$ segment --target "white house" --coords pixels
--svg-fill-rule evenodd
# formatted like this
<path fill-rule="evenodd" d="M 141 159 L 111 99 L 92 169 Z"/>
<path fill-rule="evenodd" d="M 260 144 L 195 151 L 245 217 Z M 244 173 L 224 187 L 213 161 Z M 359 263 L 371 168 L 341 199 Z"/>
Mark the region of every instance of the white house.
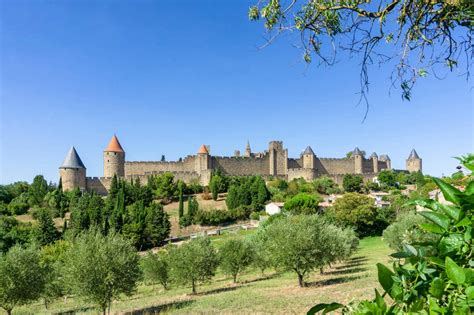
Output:
<path fill-rule="evenodd" d="M 284 204 L 283 202 L 271 202 L 265 206 L 265 210 L 267 214 L 272 215 L 280 213 L 282 208 Z"/>

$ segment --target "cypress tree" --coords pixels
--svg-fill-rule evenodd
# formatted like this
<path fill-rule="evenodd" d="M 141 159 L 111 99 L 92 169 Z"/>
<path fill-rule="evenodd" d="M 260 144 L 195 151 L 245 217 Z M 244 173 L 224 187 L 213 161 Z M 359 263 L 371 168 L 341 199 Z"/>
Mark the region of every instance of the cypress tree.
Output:
<path fill-rule="evenodd" d="M 182 218 L 184 214 L 184 208 L 183 193 L 183 189 L 181 180 L 178 184 L 179 192 L 179 218 Z"/>

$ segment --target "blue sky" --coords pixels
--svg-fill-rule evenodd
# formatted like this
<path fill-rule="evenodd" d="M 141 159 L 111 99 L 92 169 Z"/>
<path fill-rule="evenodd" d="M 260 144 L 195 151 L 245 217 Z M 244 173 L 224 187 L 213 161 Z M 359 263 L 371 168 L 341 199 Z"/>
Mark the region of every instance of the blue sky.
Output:
<path fill-rule="evenodd" d="M 357 145 L 369 153 L 390 154 L 394 168 L 404 168 L 406 157 L 414 146 L 423 160 L 425 174 L 441 175 L 454 173 L 457 163 L 451 157 L 474 151 L 472 83 L 454 73 L 442 81 L 429 77 L 419 81 L 411 102 L 402 101 L 398 90 L 389 93 L 390 67 L 370 68 L 370 113 L 362 124 L 365 106 L 357 106 L 359 82 L 358 60 L 339 55 L 339 62 L 333 67 L 306 66 L 301 57 L 303 53 L 293 46 L 298 43 L 297 36 L 284 36 L 267 48 L 260 50 L 265 35 L 262 24 L 249 22 L 246 15 L 251 1 L 24 1 L 2 0 L 0 6 L 1 66 L 0 70 L 1 112 L 0 183 L 31 179 L 37 174 L 43 174 L 48 180 L 57 181 L 58 168 L 71 145 L 75 146 L 87 168 L 88 176 L 102 176 L 102 151 L 115 132 L 126 150 L 127 160 L 158 160 L 163 153 L 170 160 L 196 153 L 201 143 L 210 144 L 214 155 L 231 155 L 235 149 L 244 150 L 247 139 L 255 152 L 266 149 L 270 140 L 283 140 L 291 156 L 296 157 L 309 143 L 319 157 L 341 157 Z"/>

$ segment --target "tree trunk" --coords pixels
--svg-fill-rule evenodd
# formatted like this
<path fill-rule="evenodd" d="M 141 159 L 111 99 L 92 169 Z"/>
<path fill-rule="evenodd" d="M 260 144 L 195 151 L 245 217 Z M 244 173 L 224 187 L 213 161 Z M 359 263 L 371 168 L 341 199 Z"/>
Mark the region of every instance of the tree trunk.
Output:
<path fill-rule="evenodd" d="M 111 303 L 111 301 L 109 301 L 108 306 L 108 314 L 110 315 Z"/>
<path fill-rule="evenodd" d="M 320 274 L 324 274 L 324 270 L 322 266 L 320 269 Z"/>
<path fill-rule="evenodd" d="M 7 314 L 10 315 L 12 314 L 12 309 L 6 309 Z"/>
<path fill-rule="evenodd" d="M 301 287 L 305 287 L 306 285 L 304 281 L 304 275 L 299 273 L 297 273 L 298 277 L 299 286 Z"/>
<path fill-rule="evenodd" d="M 236 283 L 237 281 L 237 274 L 234 274 L 233 277 L 233 283 Z"/>
<path fill-rule="evenodd" d="M 48 302 L 46 298 L 44 298 L 44 304 L 46 311 L 48 308 Z"/>
<path fill-rule="evenodd" d="M 192 283 L 192 293 L 195 294 L 196 294 L 196 290 L 195 281 L 193 278 Z"/>

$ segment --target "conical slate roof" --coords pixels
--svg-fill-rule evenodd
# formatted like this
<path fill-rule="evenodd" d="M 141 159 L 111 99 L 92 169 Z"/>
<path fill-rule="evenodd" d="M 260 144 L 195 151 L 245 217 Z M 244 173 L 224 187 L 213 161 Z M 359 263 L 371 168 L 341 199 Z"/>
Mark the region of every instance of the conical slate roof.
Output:
<path fill-rule="evenodd" d="M 250 150 L 250 144 L 248 140 L 247 142 L 246 149 Z"/>
<path fill-rule="evenodd" d="M 83 163 L 74 147 L 74 145 L 68 152 L 60 168 L 79 168 L 86 169 L 86 168 Z"/>
<path fill-rule="evenodd" d="M 412 149 L 412 150 L 408 158 L 409 159 L 420 159 L 415 149 Z"/>
<path fill-rule="evenodd" d="M 380 158 L 380 160 L 385 161 L 390 161 L 390 157 L 387 155 L 381 155 Z"/>
<path fill-rule="evenodd" d="M 198 154 L 208 154 L 208 151 L 205 145 L 203 144 L 202 144 L 198 152 Z"/>
<path fill-rule="evenodd" d="M 108 145 L 104 151 L 107 152 L 124 152 L 124 151 L 118 139 L 114 133 L 114 135 Z"/>
<path fill-rule="evenodd" d="M 377 156 L 376 152 L 373 152 L 370 157 L 373 158 L 378 158 L 378 154 Z"/>
<path fill-rule="evenodd" d="M 361 150 L 357 147 L 353 150 L 353 155 L 362 155 L 362 154 Z"/>
<path fill-rule="evenodd" d="M 307 146 L 303 153 L 303 155 L 315 155 L 311 147 L 309 146 Z"/>

